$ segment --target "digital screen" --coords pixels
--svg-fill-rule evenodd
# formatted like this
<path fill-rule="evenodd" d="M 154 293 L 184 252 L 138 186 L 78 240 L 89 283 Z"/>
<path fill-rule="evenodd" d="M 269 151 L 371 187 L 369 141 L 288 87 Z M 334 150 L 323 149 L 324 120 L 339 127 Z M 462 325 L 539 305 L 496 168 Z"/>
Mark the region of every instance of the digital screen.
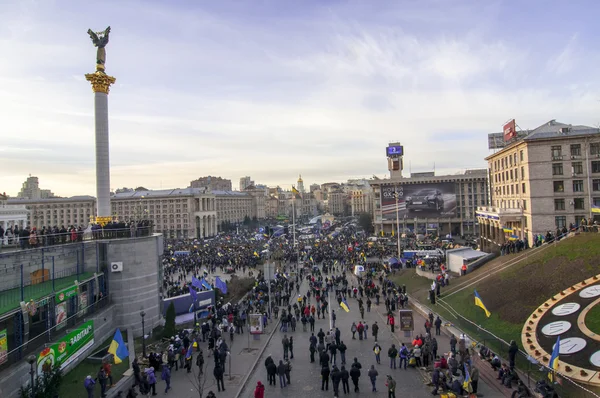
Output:
<path fill-rule="evenodd" d="M 403 156 L 403 146 L 388 146 L 386 149 L 386 154 L 388 157 L 393 156 Z"/>
<path fill-rule="evenodd" d="M 396 195 L 398 198 L 398 216 L 400 219 L 407 218 L 422 218 L 455 217 L 457 202 L 456 204 L 455 183 L 435 183 L 425 184 L 403 184 L 395 186 L 391 185 L 381 187 L 381 206 L 383 218 L 389 220 L 396 220 Z"/>

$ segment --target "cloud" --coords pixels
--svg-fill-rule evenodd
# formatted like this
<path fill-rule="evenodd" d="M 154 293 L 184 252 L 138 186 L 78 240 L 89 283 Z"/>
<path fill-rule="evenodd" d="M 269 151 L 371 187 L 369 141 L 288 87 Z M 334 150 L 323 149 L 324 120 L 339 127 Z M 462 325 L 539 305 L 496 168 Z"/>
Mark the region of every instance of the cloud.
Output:
<path fill-rule="evenodd" d="M 402 141 L 406 151 L 405 163 L 415 171 L 431 169 L 434 161 L 438 170 L 452 172 L 469 167 L 485 167 L 488 132 L 499 132 L 505 119 L 515 117 L 522 128 L 532 128 L 552 118 L 579 125 L 598 123 L 598 79 L 593 67 L 599 51 L 588 44 L 589 32 L 570 32 L 571 41 L 556 49 L 543 40 L 544 25 L 523 28 L 516 37 L 503 26 L 507 8 L 500 1 L 474 7 L 471 2 L 458 2 L 451 8 L 439 1 L 413 3 L 381 2 L 377 8 L 363 2 L 305 2 L 302 7 L 267 0 L 252 7 L 226 1 L 212 4 L 105 2 L 112 13 L 98 17 L 90 5 L 73 1 L 20 3 L 15 1 L 0 6 L 0 14 L 10 15 L 11 24 L 0 28 L 0 52 L 10 61 L 0 63 L 0 107 L 4 114 L 0 140 L 11 143 L 2 150 L 14 167 L 0 174 L 0 183 L 14 195 L 28 172 L 37 174 L 42 184 L 63 195 L 94 194 L 94 130 L 93 95 L 83 75 L 92 71 L 96 51 L 84 31 L 113 26 L 107 52 L 107 71 L 118 78 L 109 97 L 112 186 L 184 186 L 201 175 L 219 175 L 237 181 L 241 175 L 251 175 L 258 183 L 291 185 L 301 172 L 307 184 L 387 173 L 383 149 L 390 141 Z"/>

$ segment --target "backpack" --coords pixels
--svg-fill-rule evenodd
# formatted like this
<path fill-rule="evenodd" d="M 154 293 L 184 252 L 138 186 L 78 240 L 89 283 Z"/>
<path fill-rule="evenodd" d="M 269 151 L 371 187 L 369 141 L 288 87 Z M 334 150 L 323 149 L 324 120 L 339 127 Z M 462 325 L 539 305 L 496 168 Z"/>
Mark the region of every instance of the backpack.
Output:
<path fill-rule="evenodd" d="M 381 350 L 380 350 L 379 346 L 376 346 L 374 350 L 375 354 L 379 354 Z"/>

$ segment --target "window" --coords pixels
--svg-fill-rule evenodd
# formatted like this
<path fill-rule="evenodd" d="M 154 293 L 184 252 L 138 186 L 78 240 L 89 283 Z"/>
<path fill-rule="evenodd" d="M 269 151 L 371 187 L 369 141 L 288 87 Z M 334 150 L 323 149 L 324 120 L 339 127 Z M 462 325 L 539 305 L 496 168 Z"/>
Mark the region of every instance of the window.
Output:
<path fill-rule="evenodd" d="M 520 161 L 524 161 L 524 152 L 522 149 L 520 152 Z"/>
<path fill-rule="evenodd" d="M 600 143 L 590 143 L 590 155 L 599 155 L 600 153 Z"/>
<path fill-rule="evenodd" d="M 517 184 L 515 184 L 515 188 L 516 194 L 519 194 L 519 185 Z"/>
<path fill-rule="evenodd" d="M 573 144 L 571 145 L 570 146 L 570 152 L 571 156 L 581 156 L 581 145 L 579 144 Z"/>
<path fill-rule="evenodd" d="M 554 188 L 554 192 L 564 192 L 564 182 L 562 181 L 554 181 L 553 184 Z"/>
<path fill-rule="evenodd" d="M 563 175 L 563 167 L 562 163 L 553 163 L 552 166 L 552 173 L 554 176 L 559 175 Z"/>
<path fill-rule="evenodd" d="M 510 179 L 512 182 L 513 178 L 513 171 L 511 168 L 510 173 Z"/>
<path fill-rule="evenodd" d="M 574 201 L 574 206 L 575 210 L 584 210 L 584 198 L 575 198 Z"/>
<path fill-rule="evenodd" d="M 554 206 L 556 211 L 565 210 L 565 200 L 563 199 L 555 199 L 554 202 Z"/>
<path fill-rule="evenodd" d="M 511 195 L 514 195 L 514 187 L 515 186 L 511 185 L 510 186 Z"/>
<path fill-rule="evenodd" d="M 524 168 L 522 165 L 521 170 L 521 179 L 525 179 L 525 175 Z"/>
<path fill-rule="evenodd" d="M 562 148 L 559 144 L 558 146 L 552 146 L 551 149 L 551 155 L 553 159 L 562 157 Z"/>
<path fill-rule="evenodd" d="M 555 222 L 556 228 L 561 229 L 565 227 L 566 227 L 566 216 L 556 216 L 555 218 Z"/>
<path fill-rule="evenodd" d="M 522 206 L 523 210 L 527 210 L 527 201 L 525 200 L 522 201 Z"/>
<path fill-rule="evenodd" d="M 593 179 L 592 182 L 592 187 L 593 191 L 600 191 L 600 179 Z"/>
<path fill-rule="evenodd" d="M 573 162 L 572 164 L 572 168 L 573 174 L 579 174 L 579 175 L 583 174 L 583 169 L 582 162 Z"/>
<path fill-rule="evenodd" d="M 583 184 L 583 180 L 573 180 L 573 192 L 584 192 Z"/>
<path fill-rule="evenodd" d="M 591 172 L 594 173 L 600 173 L 600 161 L 592 161 L 591 164 L 591 168 L 592 168 Z"/>
<path fill-rule="evenodd" d="M 517 154 L 515 151 L 513 158 L 514 156 L 514 163 L 516 166 L 517 162 Z"/>

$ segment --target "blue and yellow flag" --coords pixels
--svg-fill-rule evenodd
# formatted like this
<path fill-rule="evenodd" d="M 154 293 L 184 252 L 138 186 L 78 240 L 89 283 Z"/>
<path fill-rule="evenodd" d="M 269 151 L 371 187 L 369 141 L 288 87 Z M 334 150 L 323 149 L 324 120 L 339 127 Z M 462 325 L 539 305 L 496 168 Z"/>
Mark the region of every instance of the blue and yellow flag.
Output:
<path fill-rule="evenodd" d="M 490 318 L 491 314 L 486 307 L 482 301 L 479 295 L 475 289 L 474 291 L 475 301 L 475 305 L 481 308 L 485 311 L 486 316 Z"/>
<path fill-rule="evenodd" d="M 294 187 L 296 186 L 292 186 L 292 192 L 294 195 L 298 195 L 299 193 L 299 191 Z"/>
<path fill-rule="evenodd" d="M 253 252 L 255 253 L 253 253 L 256 258 L 257 256 L 257 258 L 261 256 L 255 251 Z"/>
<path fill-rule="evenodd" d="M 128 350 L 123 340 L 122 335 L 119 329 L 116 329 L 116 331 L 112 341 L 107 352 L 113 355 L 114 361 L 115 364 L 119 364 L 123 362 L 123 360 L 129 356 Z"/>
<path fill-rule="evenodd" d="M 552 371 L 548 373 L 548 377 L 550 381 L 554 381 L 554 372 L 557 371 L 558 367 L 559 358 L 560 344 L 560 336 L 558 336 L 557 339 L 556 343 L 554 346 L 552 354 L 549 363 L 549 367 Z"/>
<path fill-rule="evenodd" d="M 506 233 L 513 233 L 513 229 L 511 228 L 503 227 L 503 232 Z"/>
<path fill-rule="evenodd" d="M 347 312 L 351 311 L 350 310 L 349 307 L 345 298 L 340 302 L 340 307 L 343 309 Z"/>

